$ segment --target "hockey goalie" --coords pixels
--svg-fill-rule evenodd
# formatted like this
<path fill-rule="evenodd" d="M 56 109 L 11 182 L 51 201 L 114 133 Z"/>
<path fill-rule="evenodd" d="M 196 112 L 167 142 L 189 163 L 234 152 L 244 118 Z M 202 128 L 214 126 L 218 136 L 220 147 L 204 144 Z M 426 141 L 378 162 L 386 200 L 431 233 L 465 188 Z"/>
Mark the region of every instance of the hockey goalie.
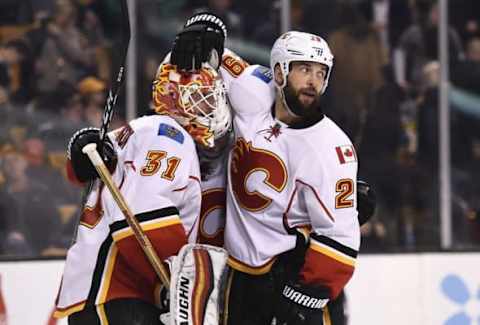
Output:
<path fill-rule="evenodd" d="M 219 306 L 218 294 L 226 259 L 224 249 L 201 245 L 188 245 L 196 242 L 201 197 L 200 176 L 197 148 L 211 149 L 232 123 L 222 80 L 215 70 L 206 65 L 195 72 L 178 71 L 173 65 L 165 64 L 159 70 L 153 85 L 155 110 L 149 115 L 134 120 L 124 127 L 110 132 L 101 152 L 115 182 L 160 259 L 171 267 L 170 318 L 168 324 L 218 324 Z M 69 324 L 158 324 L 162 308 L 169 309 L 164 304 L 162 285 L 110 193 L 98 179 L 98 174 L 82 150 L 85 145 L 99 142 L 99 130 L 87 127 L 75 133 L 69 142 L 67 169 L 70 180 L 90 189 L 73 243 L 68 253 L 57 303 L 56 317 L 68 317 Z"/>

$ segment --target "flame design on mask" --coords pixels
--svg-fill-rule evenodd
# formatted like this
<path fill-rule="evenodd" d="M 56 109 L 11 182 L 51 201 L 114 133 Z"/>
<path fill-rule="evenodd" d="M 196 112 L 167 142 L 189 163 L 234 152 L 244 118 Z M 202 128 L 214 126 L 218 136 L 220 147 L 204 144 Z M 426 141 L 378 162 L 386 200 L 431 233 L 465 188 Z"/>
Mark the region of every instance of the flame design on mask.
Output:
<path fill-rule="evenodd" d="M 214 143 L 214 136 L 212 132 L 211 132 L 209 128 L 197 122 L 193 121 L 183 127 L 186 129 L 186 130 L 192 137 L 197 143 L 205 147 L 209 148 L 213 147 Z"/>
<path fill-rule="evenodd" d="M 178 71 L 175 65 L 169 64 L 162 64 L 157 72 L 152 88 L 152 96 L 153 108 L 156 113 L 162 115 L 169 115 L 182 125 L 197 143 L 208 148 L 213 147 L 214 139 L 213 133 L 208 126 L 201 123 L 192 118 L 192 116 L 186 113 L 186 109 L 190 107 L 193 103 L 183 101 L 179 86 L 189 87 L 193 85 L 204 86 L 213 86 L 216 77 L 211 69 L 202 69 L 194 73 L 188 72 Z"/>

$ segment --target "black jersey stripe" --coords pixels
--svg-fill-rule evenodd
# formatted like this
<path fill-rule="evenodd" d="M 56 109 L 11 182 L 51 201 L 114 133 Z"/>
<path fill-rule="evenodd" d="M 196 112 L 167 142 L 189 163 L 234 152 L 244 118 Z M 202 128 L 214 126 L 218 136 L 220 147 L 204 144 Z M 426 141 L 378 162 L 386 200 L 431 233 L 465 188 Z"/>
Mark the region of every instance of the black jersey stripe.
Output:
<path fill-rule="evenodd" d="M 135 215 L 135 217 L 139 223 L 165 217 L 168 217 L 174 215 L 179 215 L 179 212 L 177 208 L 172 206 L 173 207 L 168 207 L 160 209 L 139 214 Z M 117 221 L 110 225 L 111 232 L 109 233 L 111 234 L 119 230 L 129 227 L 129 226 L 126 220 L 120 220 L 122 221 Z"/>
<path fill-rule="evenodd" d="M 328 237 L 322 235 L 314 234 L 316 233 L 311 233 L 311 238 L 315 239 L 317 241 L 338 251 L 344 254 L 353 258 L 357 257 L 358 253 L 357 251 L 334 240 Z"/>
<path fill-rule="evenodd" d="M 102 276 L 106 265 L 106 261 L 108 256 L 108 253 L 113 242 L 112 237 L 110 233 L 100 247 L 95 268 L 94 270 L 91 284 L 90 289 L 86 303 L 87 306 L 95 306 L 95 301 L 101 285 L 102 281 Z"/>

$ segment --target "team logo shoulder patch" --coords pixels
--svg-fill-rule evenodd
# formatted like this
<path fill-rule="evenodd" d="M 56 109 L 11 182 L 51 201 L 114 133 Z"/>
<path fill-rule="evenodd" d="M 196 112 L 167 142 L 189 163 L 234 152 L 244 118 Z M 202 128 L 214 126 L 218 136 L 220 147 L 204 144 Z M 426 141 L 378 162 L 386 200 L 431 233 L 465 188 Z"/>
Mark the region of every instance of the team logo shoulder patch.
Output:
<path fill-rule="evenodd" d="M 168 124 L 162 123 L 159 125 L 158 136 L 165 136 L 181 144 L 183 144 L 184 140 L 184 136 L 182 132 L 176 128 Z"/>
<path fill-rule="evenodd" d="M 258 66 L 251 74 L 257 77 L 266 83 L 270 83 L 273 77 L 270 69 L 263 66 Z"/>
<path fill-rule="evenodd" d="M 353 145 L 341 145 L 343 146 L 339 146 L 335 147 L 335 148 L 340 164 L 352 163 L 357 161 L 356 153 L 354 148 Z"/>

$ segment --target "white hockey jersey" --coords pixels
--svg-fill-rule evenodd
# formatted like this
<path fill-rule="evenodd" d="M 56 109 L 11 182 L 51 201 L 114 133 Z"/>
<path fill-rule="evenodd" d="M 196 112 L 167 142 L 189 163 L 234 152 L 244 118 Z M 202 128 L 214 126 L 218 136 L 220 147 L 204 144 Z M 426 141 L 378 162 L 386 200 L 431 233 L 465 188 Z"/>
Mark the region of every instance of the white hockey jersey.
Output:
<path fill-rule="evenodd" d="M 328 287 L 332 297 L 336 297 L 353 273 L 360 237 L 356 206 L 356 194 L 357 160 L 354 148 L 350 140 L 340 128 L 326 116 L 314 125 L 303 129 L 293 129 L 273 117 L 272 110 L 275 98 L 275 91 L 270 70 L 260 66 L 249 66 L 242 75 L 231 83 L 229 93 L 230 102 L 235 112 L 234 122 L 235 144 L 230 154 L 229 161 L 227 196 L 227 219 L 225 231 L 225 247 L 230 254 L 229 265 L 235 269 L 252 274 L 262 274 L 269 271 L 277 255 L 294 248 L 296 237 L 287 233 L 296 227 L 307 227 L 311 232 L 310 237 L 311 241 L 300 276 L 301 280 L 307 284 L 311 283 Z"/>
<path fill-rule="evenodd" d="M 199 243 L 223 247 L 224 241 L 224 232 L 226 212 L 226 188 L 228 151 L 226 148 L 224 153 L 214 161 L 206 163 L 207 167 L 202 164 L 202 178 L 201 182 L 202 194 L 201 212 L 199 217 L 198 238 Z"/>
<path fill-rule="evenodd" d="M 220 247 L 223 247 L 224 239 L 223 241 L 225 221 L 226 197 L 225 191 L 226 185 L 226 173 L 227 175 L 226 161 L 228 157 L 227 150 L 212 166 L 213 170 L 209 174 L 207 179 L 202 179 L 201 183 L 202 193 L 202 204 L 199 222 L 198 242 L 204 244 L 208 244 Z M 219 70 L 222 79 L 228 92 L 231 82 L 240 76 L 249 65 L 249 64 L 231 50 L 225 49 L 222 57 L 222 61 Z M 165 63 L 170 61 L 170 54 L 169 52 L 161 63 Z"/>
<path fill-rule="evenodd" d="M 225 49 L 222 58 L 222 62 L 219 70 L 222 78 L 225 84 L 227 92 L 228 92 L 230 88 L 230 84 L 243 73 L 245 69 L 250 65 L 235 53 L 229 49 Z"/>
<path fill-rule="evenodd" d="M 159 256 L 163 260 L 177 253 L 184 244 L 196 241 L 197 221 L 200 210 L 201 196 L 199 166 L 194 142 L 187 132 L 170 117 L 157 115 L 143 117 L 132 121 L 126 126 L 109 134 L 119 158 L 113 177 L 116 183 Z M 136 298 L 155 304 L 155 291 L 159 285 L 159 280 L 136 240 L 123 215 L 109 192 L 97 181 L 96 186 L 89 196 L 77 230 L 75 241 L 68 252 L 62 282 L 57 300 L 56 317 L 63 317 L 83 309 L 87 306 L 100 305 L 112 299 L 121 298 Z"/>
<path fill-rule="evenodd" d="M 202 195 L 202 202 L 199 226 L 198 240 L 200 243 L 223 247 L 224 243 L 224 230 L 226 218 L 226 193 L 228 149 L 212 164 L 212 169 L 207 178 L 201 180 Z M 222 62 L 219 71 L 228 93 L 231 83 L 242 74 L 249 64 L 231 50 L 225 49 L 222 58 Z"/>

